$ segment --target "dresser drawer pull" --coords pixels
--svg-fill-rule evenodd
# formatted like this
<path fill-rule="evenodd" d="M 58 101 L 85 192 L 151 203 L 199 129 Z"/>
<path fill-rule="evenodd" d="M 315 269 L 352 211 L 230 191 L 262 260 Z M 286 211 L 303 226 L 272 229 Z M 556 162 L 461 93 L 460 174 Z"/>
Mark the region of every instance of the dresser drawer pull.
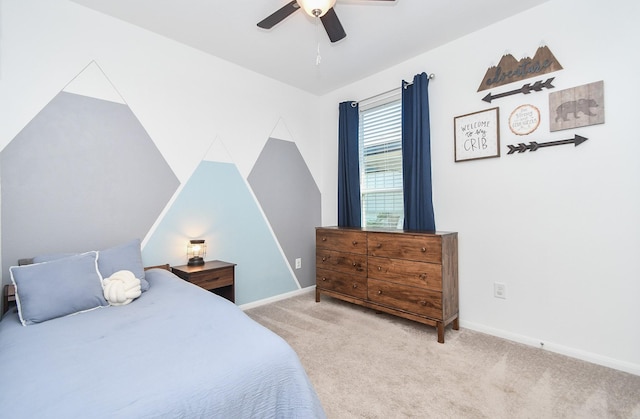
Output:
<path fill-rule="evenodd" d="M 322 257 L 322 261 L 325 262 L 326 261 L 326 257 Z"/>
<path fill-rule="evenodd" d="M 381 243 L 377 243 L 376 247 L 379 248 L 383 247 L 382 246 L 382 244 Z"/>
<path fill-rule="evenodd" d="M 322 281 L 326 281 L 326 277 L 322 277 Z"/>
<path fill-rule="evenodd" d="M 352 240 L 352 243 L 355 247 L 358 243 L 358 242 L 354 240 L 353 242 Z"/>
<path fill-rule="evenodd" d="M 322 237 L 322 239 L 321 239 L 323 242 L 327 240 L 326 237 Z"/>
<path fill-rule="evenodd" d="M 377 267 L 378 271 L 381 271 L 382 270 L 381 266 L 379 266 Z"/>
<path fill-rule="evenodd" d="M 353 286 L 354 289 L 358 288 L 358 287 L 357 283 L 354 283 Z"/>
<path fill-rule="evenodd" d="M 426 306 L 427 304 L 428 303 L 424 300 L 420 301 L 420 303 L 422 306 Z"/>
<path fill-rule="evenodd" d="M 419 278 L 422 280 L 426 280 L 427 278 L 427 274 L 425 273 L 423 273 L 419 275 Z"/>
<path fill-rule="evenodd" d="M 354 261 L 352 265 L 355 267 L 357 266 L 357 263 L 355 262 Z"/>
<path fill-rule="evenodd" d="M 377 293 L 378 295 L 382 295 L 382 290 L 378 290 Z"/>
<path fill-rule="evenodd" d="M 421 252 L 424 252 L 422 253 L 426 252 L 427 249 L 424 247 L 422 247 L 421 250 Z"/>

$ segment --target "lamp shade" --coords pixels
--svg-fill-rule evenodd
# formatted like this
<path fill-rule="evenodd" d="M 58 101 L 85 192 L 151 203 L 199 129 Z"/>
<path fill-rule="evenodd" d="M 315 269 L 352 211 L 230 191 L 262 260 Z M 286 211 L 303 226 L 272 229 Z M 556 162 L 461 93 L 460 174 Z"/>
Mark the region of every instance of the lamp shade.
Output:
<path fill-rule="evenodd" d="M 206 247 L 205 240 L 191 240 L 187 246 L 188 265 L 191 266 L 204 265 L 204 257 L 206 254 Z"/>
<path fill-rule="evenodd" d="M 336 0 L 297 0 L 297 3 L 304 9 L 306 13 L 313 17 L 320 17 L 324 15 L 330 9 L 336 4 Z"/>

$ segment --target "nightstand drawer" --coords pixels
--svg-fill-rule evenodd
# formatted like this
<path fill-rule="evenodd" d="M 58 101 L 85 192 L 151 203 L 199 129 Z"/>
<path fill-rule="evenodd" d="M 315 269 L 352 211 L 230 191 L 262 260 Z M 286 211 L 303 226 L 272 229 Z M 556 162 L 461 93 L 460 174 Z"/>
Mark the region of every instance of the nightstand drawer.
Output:
<path fill-rule="evenodd" d="M 180 278 L 204 289 L 215 293 L 235 303 L 235 281 L 234 276 L 235 264 L 222 261 L 216 260 L 214 261 L 208 261 L 201 265 L 185 265 L 172 267 L 172 272 Z"/>
<path fill-rule="evenodd" d="M 196 285 L 209 290 L 220 287 L 232 285 L 234 282 L 234 270 L 233 266 L 228 268 L 220 269 L 213 271 L 197 273 L 191 275 L 188 281 Z"/>

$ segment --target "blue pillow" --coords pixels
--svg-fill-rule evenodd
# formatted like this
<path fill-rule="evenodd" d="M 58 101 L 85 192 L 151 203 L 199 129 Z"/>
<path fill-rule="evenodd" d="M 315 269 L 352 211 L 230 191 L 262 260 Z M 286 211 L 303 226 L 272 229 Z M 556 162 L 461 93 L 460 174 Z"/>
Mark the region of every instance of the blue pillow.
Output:
<path fill-rule="evenodd" d="M 37 263 L 48 262 L 67 257 L 75 255 L 77 255 L 77 253 L 58 253 L 56 254 L 51 254 L 39 255 L 33 258 L 32 262 Z"/>
<path fill-rule="evenodd" d="M 98 268 L 103 279 L 110 277 L 114 273 L 121 270 L 128 270 L 134 273 L 135 277 L 141 280 L 141 291 L 144 292 L 149 289 L 149 284 L 145 277 L 145 273 L 141 255 L 141 244 L 139 239 L 135 239 L 126 243 L 107 249 L 98 252 Z M 40 255 L 33 258 L 33 263 L 47 262 L 74 255 L 74 253 L 61 253 L 57 254 L 50 254 Z"/>
<path fill-rule="evenodd" d="M 145 277 L 144 267 L 142 262 L 141 251 L 141 245 L 138 238 L 124 244 L 107 249 L 98 252 L 98 268 L 103 278 L 107 278 L 116 272 L 122 270 L 127 270 L 132 272 L 136 278 L 140 279 L 142 292 L 149 290 L 149 284 Z"/>
<path fill-rule="evenodd" d="M 19 266 L 12 266 L 9 270 L 16 292 L 16 300 L 20 319 L 23 325 L 29 325 L 68 315 L 85 311 L 108 305 L 103 294 L 102 279 L 97 266 L 97 252 L 89 252 L 48 262 Z"/>

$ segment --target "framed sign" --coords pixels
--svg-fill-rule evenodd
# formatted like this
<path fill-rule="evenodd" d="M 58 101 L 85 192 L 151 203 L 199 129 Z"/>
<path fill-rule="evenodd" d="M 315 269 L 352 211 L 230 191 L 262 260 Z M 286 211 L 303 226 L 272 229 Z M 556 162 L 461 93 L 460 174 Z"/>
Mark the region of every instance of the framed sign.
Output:
<path fill-rule="evenodd" d="M 550 126 L 550 132 L 604 123 L 604 86 L 603 81 L 599 81 L 588 84 L 552 93 L 549 96 Z"/>
<path fill-rule="evenodd" d="M 500 157 L 499 132 L 499 107 L 493 108 L 460 116 L 454 117 L 454 142 L 455 162 L 495 157 Z"/>
<path fill-rule="evenodd" d="M 540 112 L 538 108 L 530 104 L 526 104 L 518 107 L 512 112 L 509 118 L 509 127 L 512 132 L 517 135 L 528 135 L 537 129 L 540 123 Z"/>

